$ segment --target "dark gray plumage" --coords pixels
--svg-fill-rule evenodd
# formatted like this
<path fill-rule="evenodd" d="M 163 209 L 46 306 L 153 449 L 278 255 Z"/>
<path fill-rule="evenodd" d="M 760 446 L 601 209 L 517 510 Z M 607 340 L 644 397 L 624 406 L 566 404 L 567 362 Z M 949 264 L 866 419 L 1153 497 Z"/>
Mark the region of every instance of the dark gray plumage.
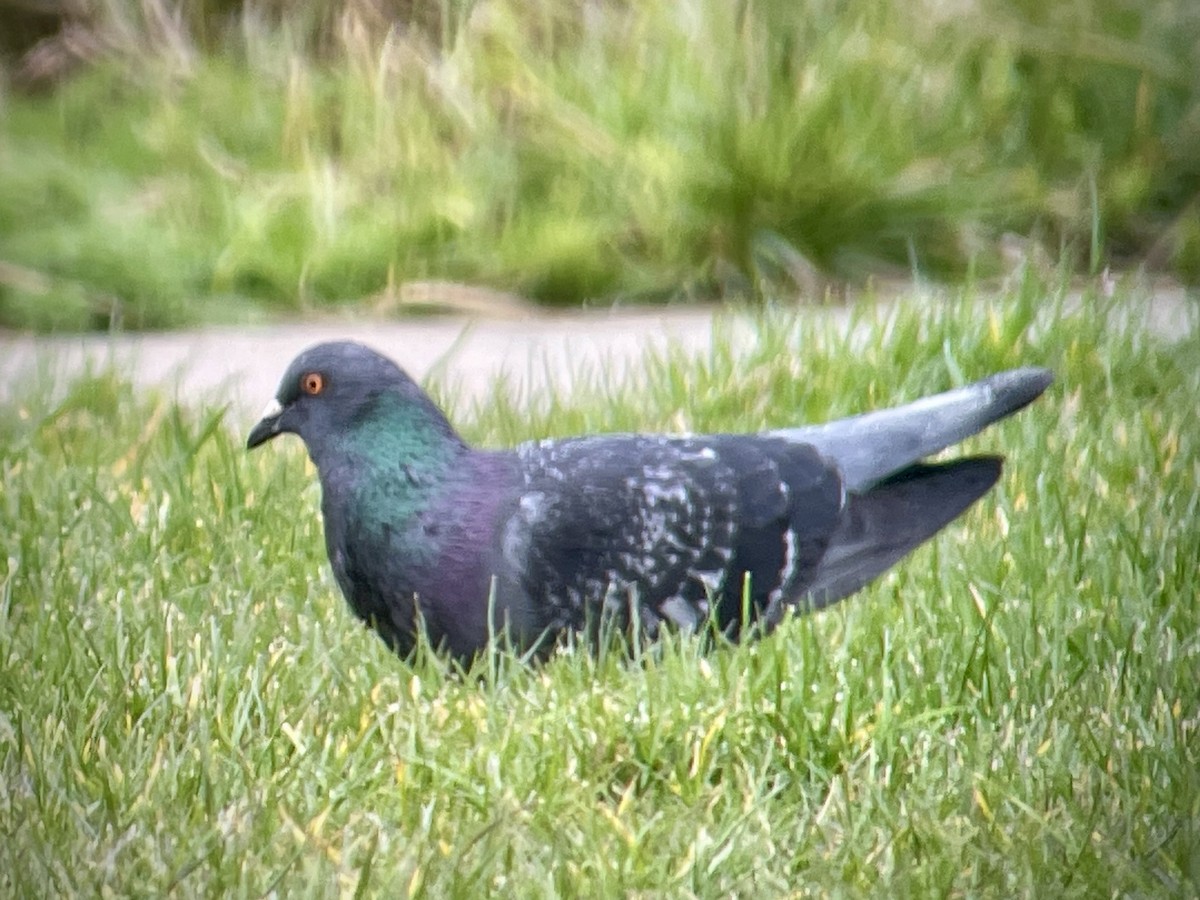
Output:
<path fill-rule="evenodd" d="M 1001 472 L 1000 457 L 982 456 L 929 465 L 919 461 L 1013 413 L 1040 395 L 1053 379 L 1046 369 L 1022 368 L 897 408 L 822 425 L 744 435 L 693 436 L 602 435 L 526 443 L 509 452 L 470 449 L 417 385 L 390 361 L 359 343 L 320 344 L 299 355 L 283 378 L 275 403 L 249 435 L 250 448 L 286 431 L 302 437 L 321 477 L 327 548 L 336 578 L 352 609 L 402 655 L 411 651 L 421 622 L 433 643 L 466 662 L 500 632 L 521 648 L 546 647 L 562 632 L 588 630 L 606 619 L 654 637 L 663 623 L 690 630 L 711 621 L 734 637 L 748 620 L 770 629 L 789 608 L 816 609 L 864 586 L 956 517 L 993 485 Z"/>

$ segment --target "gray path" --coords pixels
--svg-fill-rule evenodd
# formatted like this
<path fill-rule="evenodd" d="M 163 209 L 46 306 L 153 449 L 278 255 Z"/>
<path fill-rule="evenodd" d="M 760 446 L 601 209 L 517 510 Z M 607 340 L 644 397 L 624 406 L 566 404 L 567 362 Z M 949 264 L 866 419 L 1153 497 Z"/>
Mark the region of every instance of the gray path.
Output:
<path fill-rule="evenodd" d="M 0 331 L 0 402 L 10 401 L 16 387 L 31 378 L 48 377 L 60 382 L 88 366 L 100 367 L 110 362 L 129 373 L 137 385 L 163 387 L 185 402 L 215 399 L 232 402 L 235 415 L 248 422 L 270 398 L 286 365 L 299 350 L 322 339 L 349 338 L 365 341 L 396 359 L 418 380 L 440 365 L 444 383 L 454 385 L 463 401 L 481 397 L 493 379 L 502 373 L 528 391 L 536 392 L 551 377 L 564 388 L 571 372 L 603 363 L 617 371 L 640 356 L 646 347 L 673 343 L 697 353 L 708 346 L 715 327 L 736 341 L 751 338 L 750 322 L 739 315 L 692 307 L 649 311 L 582 312 L 517 319 L 474 319 L 459 316 L 380 322 L 321 321 L 295 325 L 201 329 L 187 332 L 39 337 Z M 1138 306 L 1134 314 L 1144 317 L 1150 332 L 1176 337 L 1195 325 L 1195 306 L 1180 289 L 1156 290 L 1148 307 Z M 833 327 L 845 327 L 850 318 L 844 308 L 810 307 L 800 314 L 818 319 L 833 319 Z"/>
<path fill-rule="evenodd" d="M 674 342 L 695 351 L 709 345 L 715 320 L 712 311 L 685 308 L 677 311 L 571 314 L 500 320 L 450 316 L 382 322 L 323 321 L 260 327 L 208 328 L 185 332 L 37 337 L 0 331 L 0 402 L 9 402 L 20 382 L 39 377 L 58 383 L 89 367 L 101 368 L 110 363 L 129 373 L 137 385 L 163 387 L 184 401 L 218 398 L 232 402 L 236 414 L 249 421 L 274 393 L 284 369 L 297 352 L 318 341 L 347 338 L 366 342 L 397 360 L 412 375 L 421 380 L 440 366 L 439 374 L 469 399 L 481 397 L 496 376 L 504 375 L 527 390 L 537 391 L 553 372 L 556 379 L 589 364 L 607 363 L 619 367 L 638 358 L 646 347 Z"/>

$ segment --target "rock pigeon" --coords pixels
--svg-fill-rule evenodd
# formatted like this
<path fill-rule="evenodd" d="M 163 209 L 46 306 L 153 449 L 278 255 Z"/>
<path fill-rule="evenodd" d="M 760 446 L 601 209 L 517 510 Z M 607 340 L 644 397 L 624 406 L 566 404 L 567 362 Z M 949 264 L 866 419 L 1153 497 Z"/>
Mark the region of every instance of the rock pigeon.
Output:
<path fill-rule="evenodd" d="M 270 406 L 247 438 L 251 449 L 286 431 L 300 435 L 319 473 L 327 550 L 336 580 L 352 609 L 400 655 L 409 656 L 423 627 L 431 643 L 466 664 L 498 634 L 535 657 L 571 631 L 596 636 L 598 624 L 653 639 L 664 625 L 690 631 L 710 624 L 736 639 L 747 625 L 769 631 L 788 610 L 817 610 L 863 587 L 959 515 L 997 481 L 1002 458 L 984 455 L 928 465 L 920 461 L 1025 406 L 1045 391 L 1053 377 L 1047 369 L 1021 368 L 902 406 L 821 425 L 742 434 L 687 436 L 612 434 L 532 441 L 507 451 L 470 448 L 421 388 L 392 361 L 359 343 L 337 342 L 313 346 L 292 361 Z"/>

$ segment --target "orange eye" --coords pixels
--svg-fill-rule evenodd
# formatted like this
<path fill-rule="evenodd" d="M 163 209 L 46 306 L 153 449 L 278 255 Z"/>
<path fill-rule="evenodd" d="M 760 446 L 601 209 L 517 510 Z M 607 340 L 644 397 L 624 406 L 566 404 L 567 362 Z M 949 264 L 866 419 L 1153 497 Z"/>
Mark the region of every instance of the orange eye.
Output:
<path fill-rule="evenodd" d="M 315 396 L 320 394 L 323 390 L 325 386 L 324 376 L 317 372 L 310 372 L 303 375 L 300 382 L 301 389 L 304 393 Z"/>

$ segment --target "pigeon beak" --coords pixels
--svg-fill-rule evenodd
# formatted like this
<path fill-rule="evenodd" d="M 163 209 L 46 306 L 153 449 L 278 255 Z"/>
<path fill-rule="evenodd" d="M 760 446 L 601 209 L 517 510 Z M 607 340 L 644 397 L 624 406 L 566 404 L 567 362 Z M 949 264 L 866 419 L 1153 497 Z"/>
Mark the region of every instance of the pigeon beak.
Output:
<path fill-rule="evenodd" d="M 247 440 L 247 449 L 252 449 L 267 441 L 279 434 L 282 428 L 281 418 L 284 409 L 277 399 L 272 399 L 263 411 L 260 421 L 252 428 Z"/>

